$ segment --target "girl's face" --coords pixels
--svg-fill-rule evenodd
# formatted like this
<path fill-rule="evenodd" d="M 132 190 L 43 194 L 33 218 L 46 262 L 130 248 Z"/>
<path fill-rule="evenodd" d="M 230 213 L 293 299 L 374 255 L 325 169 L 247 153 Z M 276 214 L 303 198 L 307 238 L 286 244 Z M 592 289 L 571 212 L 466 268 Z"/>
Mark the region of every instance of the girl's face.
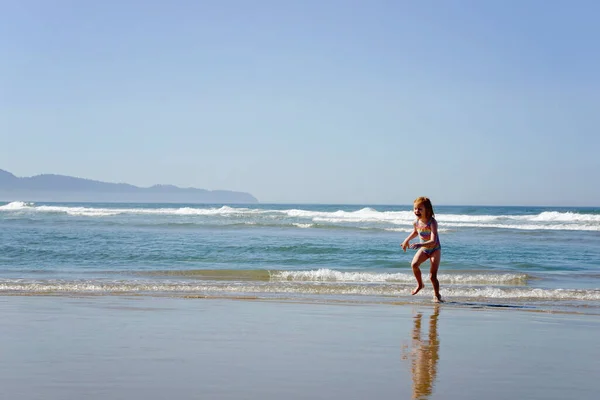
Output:
<path fill-rule="evenodd" d="M 417 218 L 427 217 L 427 212 L 423 204 L 422 203 L 420 204 L 414 204 L 414 213 Z"/>

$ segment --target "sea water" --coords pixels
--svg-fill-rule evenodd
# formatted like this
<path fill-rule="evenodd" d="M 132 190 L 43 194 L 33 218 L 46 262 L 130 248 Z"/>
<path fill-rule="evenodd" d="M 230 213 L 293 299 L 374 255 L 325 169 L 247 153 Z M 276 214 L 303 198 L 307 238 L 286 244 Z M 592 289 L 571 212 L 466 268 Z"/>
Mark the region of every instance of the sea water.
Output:
<path fill-rule="evenodd" d="M 305 301 L 386 302 L 431 302 L 431 286 L 427 279 L 429 263 L 422 264 L 426 287 L 416 297 L 409 294 L 416 284 L 410 265 L 415 250 L 402 251 L 400 244 L 411 231 L 415 219 L 411 206 L 270 204 L 247 205 L 193 204 L 38 203 L 0 202 L 0 295 L 124 295 L 273 298 Z M 474 307 L 510 307 L 600 314 L 600 208 L 437 206 L 436 212 L 442 249 L 439 277 L 442 295 L 447 303 Z"/>

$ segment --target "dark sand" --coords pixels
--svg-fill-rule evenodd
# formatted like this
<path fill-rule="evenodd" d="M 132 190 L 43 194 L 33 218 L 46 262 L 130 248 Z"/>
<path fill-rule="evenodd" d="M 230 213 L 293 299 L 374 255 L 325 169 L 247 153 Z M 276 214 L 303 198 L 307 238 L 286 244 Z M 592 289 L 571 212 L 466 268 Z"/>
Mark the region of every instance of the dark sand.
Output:
<path fill-rule="evenodd" d="M 467 308 L 454 305 L 326 304 L 220 299 L 197 299 L 142 297 L 44 297 L 0 296 L 1 325 L 0 399 L 87 399 L 261 399 L 476 399 L 597 399 L 600 395 L 600 321 L 599 316 L 543 313 L 521 310 Z"/>

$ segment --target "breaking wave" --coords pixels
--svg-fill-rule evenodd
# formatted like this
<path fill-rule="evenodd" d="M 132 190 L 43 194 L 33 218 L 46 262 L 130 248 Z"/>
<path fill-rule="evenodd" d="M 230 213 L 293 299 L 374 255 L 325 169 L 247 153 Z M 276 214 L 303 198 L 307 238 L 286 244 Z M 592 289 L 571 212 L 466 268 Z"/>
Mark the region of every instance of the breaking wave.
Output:
<path fill-rule="evenodd" d="M 155 224 L 164 222 L 164 218 L 175 219 L 200 226 L 207 225 L 282 226 L 301 229 L 320 228 L 337 228 L 370 229 L 393 231 L 405 231 L 411 228 L 414 218 L 412 211 L 379 211 L 371 207 L 366 207 L 352 211 L 339 210 L 331 211 L 318 211 L 292 208 L 288 209 L 235 207 L 231 206 L 210 207 L 206 206 L 166 207 L 112 207 L 88 205 L 83 206 L 61 205 L 38 205 L 21 201 L 16 201 L 0 206 L 0 212 L 16 214 L 63 215 L 75 217 L 104 218 L 123 216 L 143 218 L 145 222 Z M 485 215 L 438 213 L 437 218 L 441 229 L 485 228 L 525 230 L 563 230 L 600 231 L 600 214 L 568 211 L 542 211 L 528 215 L 507 214 L 497 215 Z"/>

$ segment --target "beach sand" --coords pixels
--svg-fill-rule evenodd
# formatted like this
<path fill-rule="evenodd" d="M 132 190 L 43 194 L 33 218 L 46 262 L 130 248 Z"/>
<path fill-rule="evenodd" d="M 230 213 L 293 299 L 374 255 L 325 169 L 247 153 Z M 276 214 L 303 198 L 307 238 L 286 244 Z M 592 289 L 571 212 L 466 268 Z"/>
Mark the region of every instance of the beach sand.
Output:
<path fill-rule="evenodd" d="M 348 304 L 190 298 L 134 297 L 100 297 L 0 296 L 2 361 L 0 365 L 0 399 L 141 399 L 394 399 L 597 399 L 600 392 L 600 317 L 587 315 L 542 313 L 523 310 L 470 307 L 447 304 Z"/>

